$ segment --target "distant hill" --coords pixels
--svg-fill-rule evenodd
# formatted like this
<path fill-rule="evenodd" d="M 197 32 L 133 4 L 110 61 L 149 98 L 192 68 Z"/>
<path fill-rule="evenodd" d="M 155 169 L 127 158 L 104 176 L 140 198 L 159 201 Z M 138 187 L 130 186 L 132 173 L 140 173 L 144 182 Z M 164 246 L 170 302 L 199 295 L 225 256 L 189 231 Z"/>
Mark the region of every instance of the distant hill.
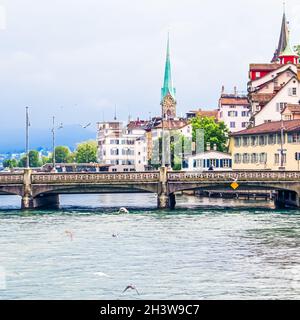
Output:
<path fill-rule="evenodd" d="M 77 143 L 88 140 L 96 138 L 96 131 L 81 128 L 80 126 L 74 125 L 75 126 L 66 126 L 62 129 L 56 131 L 56 145 L 63 145 L 68 146 L 72 149 L 75 148 Z M 25 147 L 25 129 L 14 129 L 0 128 L 0 153 L 13 152 L 20 152 L 24 151 Z M 52 146 L 52 134 L 51 129 L 47 128 L 30 128 L 30 149 L 34 149 L 43 148 L 51 150 Z"/>

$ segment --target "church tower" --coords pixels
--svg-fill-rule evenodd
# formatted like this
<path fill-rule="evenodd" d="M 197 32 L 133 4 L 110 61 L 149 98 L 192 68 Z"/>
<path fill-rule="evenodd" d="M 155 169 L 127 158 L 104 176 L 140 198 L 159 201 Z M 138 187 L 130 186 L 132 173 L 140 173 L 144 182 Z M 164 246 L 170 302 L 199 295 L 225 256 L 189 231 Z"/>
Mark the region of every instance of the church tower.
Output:
<path fill-rule="evenodd" d="M 285 8 L 284 9 L 281 28 L 279 41 L 277 49 L 276 49 L 272 60 L 271 63 L 277 63 L 279 59 L 279 55 L 286 49 L 288 42 L 288 24 L 286 19 Z"/>
<path fill-rule="evenodd" d="M 176 90 L 173 86 L 171 71 L 170 52 L 169 40 L 169 36 L 168 35 L 167 49 L 166 62 L 165 67 L 164 82 L 163 87 L 161 91 L 161 101 L 162 113 L 163 119 L 172 119 L 176 118 Z"/>

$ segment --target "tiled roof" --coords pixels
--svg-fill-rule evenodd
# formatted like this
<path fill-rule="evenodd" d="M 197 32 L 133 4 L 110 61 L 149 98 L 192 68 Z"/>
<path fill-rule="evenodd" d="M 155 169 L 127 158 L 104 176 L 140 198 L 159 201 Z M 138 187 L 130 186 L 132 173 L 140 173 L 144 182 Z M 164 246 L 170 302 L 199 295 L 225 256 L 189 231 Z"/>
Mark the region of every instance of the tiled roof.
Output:
<path fill-rule="evenodd" d="M 145 129 L 149 123 L 149 121 L 141 120 L 138 120 L 134 121 L 130 121 L 127 126 L 128 131 L 129 130 L 140 129 Z"/>
<path fill-rule="evenodd" d="M 221 97 L 220 99 L 220 103 L 223 105 L 249 105 L 249 102 L 247 98 L 231 97 L 232 98 L 225 97 Z"/>
<path fill-rule="evenodd" d="M 270 64 L 250 64 L 250 71 L 272 71 L 277 69 L 283 66 L 281 65 L 276 63 L 272 63 Z"/>
<path fill-rule="evenodd" d="M 282 112 L 283 114 L 284 112 L 284 111 L 288 109 L 290 112 L 295 113 L 300 113 L 300 105 L 298 104 L 287 104 Z"/>
<path fill-rule="evenodd" d="M 251 94 L 251 100 L 254 102 L 262 103 L 266 103 L 270 101 L 276 94 L 274 93 L 258 93 L 256 94 Z"/>
<path fill-rule="evenodd" d="M 173 130 L 180 129 L 184 127 L 189 124 L 189 121 L 187 120 L 164 120 L 164 128 L 166 129 Z M 162 128 L 162 122 L 153 128 Z"/>
<path fill-rule="evenodd" d="M 196 113 L 198 117 L 212 117 L 217 118 L 218 116 L 218 110 L 198 110 Z"/>
<path fill-rule="evenodd" d="M 230 134 L 233 136 L 250 135 L 268 133 L 277 133 L 281 131 L 282 122 L 281 121 L 277 121 L 275 122 L 270 122 L 262 124 L 258 126 L 234 133 Z M 300 118 L 299 120 L 283 121 L 283 124 L 285 132 L 300 131 Z"/>

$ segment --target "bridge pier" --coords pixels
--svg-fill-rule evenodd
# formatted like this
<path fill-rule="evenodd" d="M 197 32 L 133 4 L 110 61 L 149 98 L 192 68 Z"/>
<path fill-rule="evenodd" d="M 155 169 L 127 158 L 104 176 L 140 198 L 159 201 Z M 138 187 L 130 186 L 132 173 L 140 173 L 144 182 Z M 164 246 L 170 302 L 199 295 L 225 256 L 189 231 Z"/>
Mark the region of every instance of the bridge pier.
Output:
<path fill-rule="evenodd" d="M 175 209 L 176 203 L 176 197 L 174 193 L 172 193 L 168 195 L 165 193 L 163 193 L 158 195 L 158 203 L 157 205 L 159 209 Z"/>
<path fill-rule="evenodd" d="M 294 191 L 283 190 L 279 190 L 275 198 L 275 204 L 276 208 L 280 209 L 287 208 L 299 208 L 300 206 L 300 198 L 299 193 L 298 193 Z"/>

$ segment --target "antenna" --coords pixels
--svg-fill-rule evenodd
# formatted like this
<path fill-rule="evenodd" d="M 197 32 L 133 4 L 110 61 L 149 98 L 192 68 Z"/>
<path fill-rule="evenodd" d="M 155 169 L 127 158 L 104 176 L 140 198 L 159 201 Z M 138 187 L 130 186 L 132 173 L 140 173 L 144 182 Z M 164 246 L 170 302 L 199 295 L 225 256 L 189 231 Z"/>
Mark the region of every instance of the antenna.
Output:
<path fill-rule="evenodd" d="M 117 118 L 117 106 L 115 104 L 115 112 L 114 119 L 116 122 Z"/>

